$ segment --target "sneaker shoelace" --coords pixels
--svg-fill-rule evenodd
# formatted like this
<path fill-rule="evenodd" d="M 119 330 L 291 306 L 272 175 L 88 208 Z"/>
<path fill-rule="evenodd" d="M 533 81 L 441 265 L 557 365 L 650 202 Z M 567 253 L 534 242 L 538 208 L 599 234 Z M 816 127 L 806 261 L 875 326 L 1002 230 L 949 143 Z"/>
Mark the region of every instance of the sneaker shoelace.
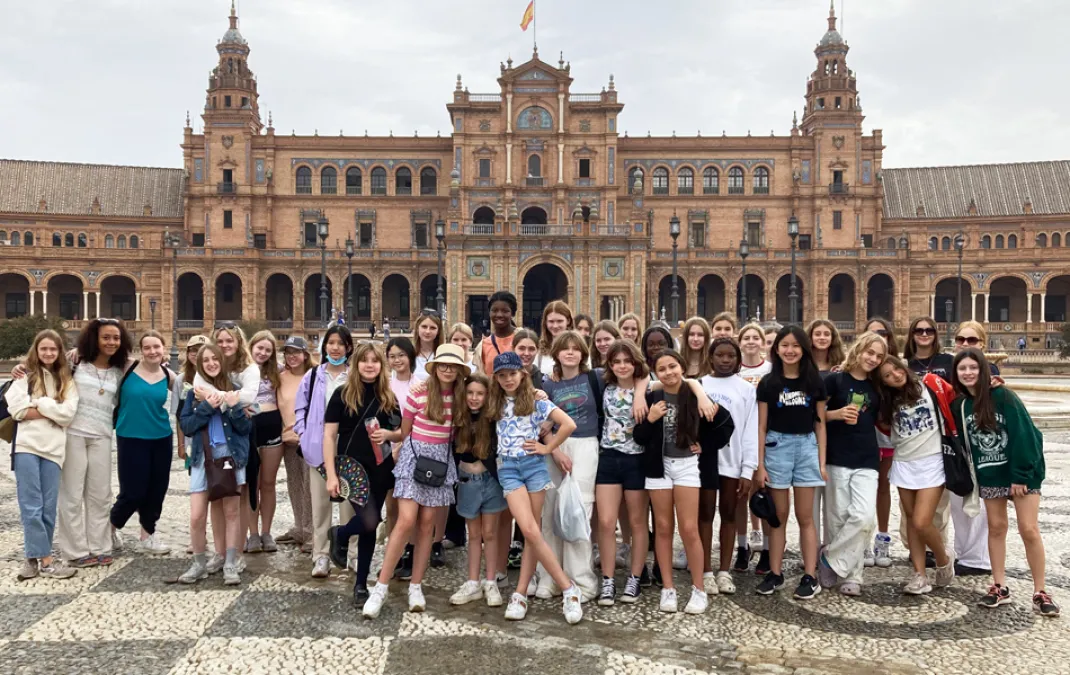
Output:
<path fill-rule="evenodd" d="M 631 595 L 636 595 L 639 593 L 640 583 L 640 578 L 633 576 L 631 576 L 627 579 L 625 593 Z"/>
<path fill-rule="evenodd" d="M 1043 605 L 1044 604 L 1054 604 L 1052 599 L 1050 595 L 1045 591 L 1040 591 L 1034 594 L 1034 602 L 1038 602 Z"/>
<path fill-rule="evenodd" d="M 611 595 L 615 589 L 614 588 L 614 580 L 606 578 L 602 580 L 602 595 Z"/>

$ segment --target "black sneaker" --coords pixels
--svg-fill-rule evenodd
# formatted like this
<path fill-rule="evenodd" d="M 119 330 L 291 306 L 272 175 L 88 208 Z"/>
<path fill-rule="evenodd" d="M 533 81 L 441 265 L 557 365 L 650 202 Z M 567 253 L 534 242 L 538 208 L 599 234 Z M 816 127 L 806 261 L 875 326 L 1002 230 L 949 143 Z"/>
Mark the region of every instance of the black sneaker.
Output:
<path fill-rule="evenodd" d="M 352 596 L 354 605 L 358 609 L 362 608 L 364 604 L 370 596 L 370 593 L 367 587 L 367 580 L 362 581 L 364 582 L 358 581 L 355 583 Z"/>
<path fill-rule="evenodd" d="M 634 603 L 639 600 L 641 592 L 641 578 L 633 575 L 630 575 L 627 579 L 625 589 L 622 595 L 621 602 L 629 604 Z"/>
<path fill-rule="evenodd" d="M 765 576 L 762 582 L 756 588 L 756 593 L 763 595 L 770 595 L 784 587 L 784 578 L 782 574 L 775 574 L 770 571 Z"/>
<path fill-rule="evenodd" d="M 1053 617 L 1059 616 L 1060 612 L 1059 608 L 1047 592 L 1042 590 L 1035 593 L 1032 601 L 1034 611 L 1042 616 Z"/>
<path fill-rule="evenodd" d="M 600 606 L 613 606 L 615 603 L 615 582 L 613 578 L 602 576 L 601 591 L 597 603 Z"/>
<path fill-rule="evenodd" d="M 641 587 L 651 587 L 653 584 L 653 579 L 651 575 L 649 565 L 644 564 L 641 574 L 639 577 L 639 583 Z"/>
<path fill-rule="evenodd" d="M 406 581 L 411 579 L 413 571 L 413 562 L 414 550 L 411 544 L 406 546 L 405 552 L 395 568 L 394 575 L 398 580 Z"/>
<path fill-rule="evenodd" d="M 348 566 L 348 538 L 339 537 L 338 532 L 341 526 L 333 526 L 328 529 L 329 547 L 329 555 L 333 563 L 339 568 L 345 570 Z"/>
<path fill-rule="evenodd" d="M 765 576 L 771 571 L 770 566 L 770 558 L 768 550 L 762 550 L 760 553 L 759 560 L 755 569 L 755 574 L 759 576 Z"/>
<path fill-rule="evenodd" d="M 508 569 L 518 569 L 521 567 L 522 557 L 524 547 L 523 543 L 517 541 L 513 541 L 510 547 L 507 559 L 507 563 Z"/>
<path fill-rule="evenodd" d="M 733 570 L 737 572 L 747 572 L 749 568 L 750 554 L 749 546 L 739 546 L 737 549 L 737 554 L 735 563 Z"/>
<path fill-rule="evenodd" d="M 989 588 L 987 593 L 978 601 L 979 605 L 986 608 L 995 608 L 1001 605 L 1010 603 L 1011 601 L 1009 588 L 998 584 L 994 584 Z"/>
<path fill-rule="evenodd" d="M 932 551 L 926 551 L 925 560 L 925 567 L 929 569 L 935 569 L 937 566 L 935 555 Z"/>
<path fill-rule="evenodd" d="M 441 568 L 445 566 L 446 562 L 444 552 L 444 548 L 442 542 L 433 542 L 430 558 L 430 566 L 436 568 Z"/>
<path fill-rule="evenodd" d="M 800 600 L 810 600 L 817 596 L 821 591 L 821 587 L 814 576 L 807 574 L 802 577 L 797 588 L 794 593 L 794 598 Z"/>

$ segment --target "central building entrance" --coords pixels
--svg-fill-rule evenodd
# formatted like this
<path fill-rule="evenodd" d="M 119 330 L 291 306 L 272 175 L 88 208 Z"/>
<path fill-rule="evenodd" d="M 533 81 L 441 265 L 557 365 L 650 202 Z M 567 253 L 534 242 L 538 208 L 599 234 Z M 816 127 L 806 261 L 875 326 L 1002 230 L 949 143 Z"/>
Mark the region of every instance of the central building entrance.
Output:
<path fill-rule="evenodd" d="M 524 276 L 523 283 L 522 318 L 523 326 L 538 333 L 541 327 L 541 319 L 544 308 L 549 303 L 555 300 L 563 300 L 568 301 L 567 292 L 568 281 L 565 273 L 557 266 L 551 263 L 542 263 L 534 267 Z"/>

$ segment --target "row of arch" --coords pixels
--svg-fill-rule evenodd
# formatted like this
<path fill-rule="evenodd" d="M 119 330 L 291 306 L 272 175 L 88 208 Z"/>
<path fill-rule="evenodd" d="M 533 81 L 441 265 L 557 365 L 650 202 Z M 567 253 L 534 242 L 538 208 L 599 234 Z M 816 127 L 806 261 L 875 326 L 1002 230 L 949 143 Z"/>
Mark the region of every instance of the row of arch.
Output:
<path fill-rule="evenodd" d="M 364 193 L 364 173 L 360 167 L 352 166 L 346 169 L 343 178 L 344 184 L 340 186 L 338 172 L 333 166 L 327 166 L 319 171 L 319 194 L 335 194 L 360 195 Z M 414 186 L 412 169 L 402 166 L 394 171 L 394 195 L 412 195 Z M 438 174 L 434 168 L 427 166 L 419 171 L 418 192 L 421 196 L 437 195 Z M 369 195 L 387 195 L 388 177 L 386 168 L 377 165 L 369 173 L 370 178 Z M 305 164 L 297 168 L 295 174 L 295 193 L 300 194 L 313 194 L 313 169 Z"/>
<path fill-rule="evenodd" d="M 87 248 L 89 244 L 87 233 L 52 233 L 52 246 L 56 248 L 67 247 Z M 10 241 L 6 230 L 0 230 L 0 245 L 21 246 L 34 246 L 35 242 L 34 232 L 30 231 L 21 232 L 17 231 L 10 232 Z M 109 234 L 104 237 L 105 248 L 118 248 L 123 249 L 127 248 L 136 249 L 141 245 L 138 235 L 118 235 L 118 237 Z"/>
<path fill-rule="evenodd" d="M 1019 245 L 1019 237 L 1015 234 L 1004 235 L 1000 234 L 993 235 L 985 234 L 980 237 L 980 249 L 1017 249 Z M 1070 231 L 1064 235 L 1058 232 L 1051 233 L 1037 233 L 1035 239 L 1035 245 L 1039 248 L 1045 248 L 1049 247 L 1056 248 L 1065 246 L 1070 248 Z M 954 245 L 953 237 L 948 236 L 940 237 L 932 236 L 928 243 L 929 250 L 952 250 Z M 888 248 L 895 248 L 895 238 L 888 238 Z"/>
<path fill-rule="evenodd" d="M 41 300 L 36 297 L 43 289 L 31 289 L 30 277 L 16 272 L 0 273 L 0 298 L 3 302 L 0 312 L 0 318 L 14 318 L 32 313 L 39 313 L 74 320 L 104 316 L 133 321 L 140 317 L 137 306 L 139 292 L 134 279 L 121 273 L 115 273 L 102 278 L 96 288 L 89 290 L 81 276 L 60 272 L 46 278 Z"/>
<path fill-rule="evenodd" d="M 651 184 L 650 195 L 670 195 L 670 183 L 675 183 L 676 188 L 674 194 L 696 194 L 696 168 L 685 165 L 676 169 L 674 174 L 668 166 L 656 166 L 651 173 Z M 747 173 L 743 166 L 730 166 L 726 171 L 727 194 L 746 194 Z M 758 165 L 750 172 L 751 194 L 768 194 L 770 190 L 771 170 L 768 166 Z M 701 180 L 701 194 L 721 194 L 721 170 L 714 166 L 707 166 L 702 169 Z M 628 191 L 635 191 L 637 174 L 641 177 L 643 170 L 639 167 L 632 167 L 628 174 Z M 675 175 L 675 182 L 669 179 Z"/>

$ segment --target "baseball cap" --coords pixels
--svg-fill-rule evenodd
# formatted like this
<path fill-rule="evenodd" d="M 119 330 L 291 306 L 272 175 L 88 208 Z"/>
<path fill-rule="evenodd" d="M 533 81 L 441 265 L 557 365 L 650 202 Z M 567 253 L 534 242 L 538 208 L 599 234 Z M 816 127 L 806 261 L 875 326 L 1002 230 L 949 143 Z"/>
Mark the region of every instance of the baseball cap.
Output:
<path fill-rule="evenodd" d="M 752 514 L 768 522 L 771 527 L 778 528 L 781 524 L 772 498 L 767 489 L 763 487 L 752 494 L 749 503 Z"/>
<path fill-rule="evenodd" d="M 523 364 L 519 356 L 514 352 L 504 352 L 495 357 L 493 364 L 493 372 L 496 373 L 502 370 L 523 370 Z"/>
<path fill-rule="evenodd" d="M 288 337 L 283 346 L 283 349 L 291 348 L 292 349 L 297 349 L 303 351 L 309 351 L 308 345 L 306 341 L 303 337 L 297 335 Z"/>
<path fill-rule="evenodd" d="M 209 337 L 202 335 L 194 335 L 187 341 L 186 348 L 188 349 L 196 347 L 200 347 L 210 343 Z"/>

